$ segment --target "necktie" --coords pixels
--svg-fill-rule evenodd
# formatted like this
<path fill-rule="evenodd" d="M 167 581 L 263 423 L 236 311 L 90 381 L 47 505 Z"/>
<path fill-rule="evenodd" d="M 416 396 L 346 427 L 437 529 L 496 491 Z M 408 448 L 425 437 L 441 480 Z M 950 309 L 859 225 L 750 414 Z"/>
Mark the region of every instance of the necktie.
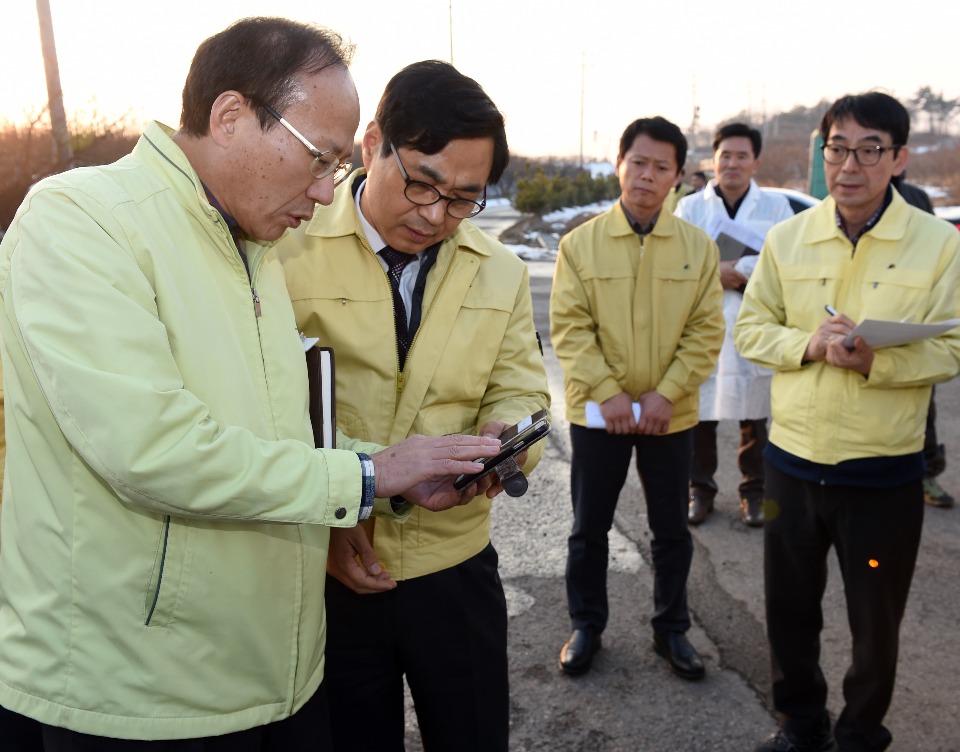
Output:
<path fill-rule="evenodd" d="M 407 315 L 400 289 L 400 282 L 404 268 L 415 259 L 415 255 L 401 252 L 386 246 L 379 254 L 388 264 L 388 276 L 391 283 L 393 301 L 396 337 L 401 371 L 403 369 L 407 352 L 410 342 L 407 321 Z"/>

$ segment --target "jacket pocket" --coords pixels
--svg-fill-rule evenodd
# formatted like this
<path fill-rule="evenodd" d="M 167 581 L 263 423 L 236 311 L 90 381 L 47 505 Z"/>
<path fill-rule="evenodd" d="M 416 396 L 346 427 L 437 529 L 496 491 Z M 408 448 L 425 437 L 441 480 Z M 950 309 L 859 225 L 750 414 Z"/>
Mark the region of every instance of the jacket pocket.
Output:
<path fill-rule="evenodd" d="M 836 305 L 846 272 L 846 266 L 823 263 L 781 263 L 780 272 L 785 321 L 785 326 L 813 332 L 828 315 L 823 307 L 828 304 Z"/>
<path fill-rule="evenodd" d="M 192 537 L 192 527 L 174 524 L 170 516 L 165 516 L 158 537 L 153 564 L 144 597 L 144 625 L 151 627 L 168 627 L 174 623 L 177 609 L 185 594 L 187 574 L 191 557 L 189 544 Z"/>
<path fill-rule="evenodd" d="M 867 274 L 861 290 L 861 319 L 872 318 L 897 321 L 906 320 L 918 323 L 922 321 L 927 309 L 929 296 L 934 283 L 934 271 L 924 270 L 896 268 L 892 265 L 873 274 Z"/>

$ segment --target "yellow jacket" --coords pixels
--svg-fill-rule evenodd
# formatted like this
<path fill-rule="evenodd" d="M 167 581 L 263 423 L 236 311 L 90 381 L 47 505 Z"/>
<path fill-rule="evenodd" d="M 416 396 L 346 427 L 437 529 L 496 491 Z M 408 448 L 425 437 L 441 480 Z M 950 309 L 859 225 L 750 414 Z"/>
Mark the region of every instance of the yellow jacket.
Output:
<path fill-rule="evenodd" d="M 441 248 L 427 279 L 421 324 L 409 349 L 404 372 L 399 374 L 390 282 L 361 229 L 351 189 L 353 182 L 362 178 L 362 170 L 338 190 L 331 207 L 318 206 L 312 221 L 287 236 L 277 245 L 300 330 L 335 350 L 337 426 L 348 436 L 390 445 L 412 434 L 475 433 L 490 418 L 512 423 L 549 405 L 549 390 L 534 326 L 527 265 L 466 220 Z M 466 505 L 435 514 L 416 507 L 405 523 L 376 519 L 373 543 L 386 569 L 398 580 L 414 578 L 453 566 L 480 552 L 489 542 L 489 500 L 483 496 Z M 542 441 L 531 449 L 525 470 L 529 472 L 543 453 Z"/>
<path fill-rule="evenodd" d="M 564 371 L 567 418 L 572 424 L 585 425 L 585 402 L 602 402 L 625 390 L 635 399 L 653 389 L 674 404 L 669 433 L 688 429 L 698 422 L 699 385 L 711 374 L 725 334 L 721 287 L 718 271 L 719 256 L 716 246 L 703 231 L 663 210 L 650 234 L 642 239 L 632 230 L 619 202 L 608 211 L 569 233 L 561 240 L 551 296 L 551 340 Z"/>
<path fill-rule="evenodd" d="M 829 465 L 855 458 L 903 455 L 921 450 L 931 385 L 957 375 L 960 355 L 960 330 L 908 345 L 877 349 L 869 377 L 822 362 L 800 363 L 811 336 L 827 315 L 823 306 L 830 305 L 853 320 L 874 319 L 931 323 L 960 316 L 960 235 L 950 224 L 911 207 L 896 192 L 878 224 L 861 237 L 855 250 L 835 222 L 836 204 L 830 197 L 816 207 L 772 228 L 746 291 L 735 329 L 735 343 L 742 356 L 776 371 L 771 390 L 773 421 L 769 440 L 782 449 L 810 461 Z"/>

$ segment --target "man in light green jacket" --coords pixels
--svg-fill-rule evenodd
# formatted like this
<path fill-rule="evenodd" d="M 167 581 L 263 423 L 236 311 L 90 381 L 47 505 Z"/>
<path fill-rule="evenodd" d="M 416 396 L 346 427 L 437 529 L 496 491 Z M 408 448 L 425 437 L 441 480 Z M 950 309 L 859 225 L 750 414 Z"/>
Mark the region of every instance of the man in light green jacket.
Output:
<path fill-rule="evenodd" d="M 478 489 L 453 492 L 451 479 L 482 466 L 466 459 L 494 455 L 498 441 L 475 437 L 413 438 L 384 451 L 382 445 L 343 440 L 339 451 L 313 448 L 303 349 L 272 242 L 312 215 L 315 203 L 330 204 L 358 125 L 359 105 L 340 38 L 325 30 L 280 19 L 246 19 L 205 41 L 197 51 L 185 87 L 180 131 L 152 123 L 130 155 L 111 166 L 78 170 L 43 181 L 27 196 L 0 248 L 0 314 L 9 460 L 0 530 L 0 703 L 7 712 L 41 721 L 45 750 L 154 750 L 150 740 L 173 740 L 163 750 L 328 750 L 329 739 L 323 690 L 325 623 L 323 598 L 329 527 L 348 527 L 373 514 L 406 515 L 410 507 L 396 494 L 435 510 L 470 500 Z"/>
<path fill-rule="evenodd" d="M 856 322 L 868 319 L 896 322 L 932 323 L 960 317 L 960 236 L 949 224 L 907 204 L 890 183 L 906 167 L 910 116 L 898 101 L 880 91 L 840 98 L 827 110 L 820 127 L 829 196 L 818 206 L 772 228 L 746 290 L 734 333 L 736 346 L 744 357 L 775 371 L 771 389 L 772 423 L 765 459 L 764 559 L 767 630 L 771 648 L 774 702 L 782 727 L 755 752 L 820 752 L 828 750 L 879 752 L 890 746 L 892 735 L 882 723 L 894 691 L 900 626 L 909 593 L 923 525 L 923 443 L 931 386 L 957 375 L 960 358 L 960 330 L 888 348 L 851 334 Z M 826 707 L 827 686 L 819 664 L 822 599 L 830 549 L 834 547 L 840 564 L 852 641 L 852 664 L 842 685 L 845 704 L 832 733 Z"/>

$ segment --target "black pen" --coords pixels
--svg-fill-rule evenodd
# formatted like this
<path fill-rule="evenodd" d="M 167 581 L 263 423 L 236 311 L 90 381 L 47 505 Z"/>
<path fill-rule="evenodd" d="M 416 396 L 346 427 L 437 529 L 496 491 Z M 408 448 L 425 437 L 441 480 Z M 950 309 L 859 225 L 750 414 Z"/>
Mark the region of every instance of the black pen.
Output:
<path fill-rule="evenodd" d="M 831 305 L 827 304 L 824 307 L 828 314 L 835 317 L 841 315 Z M 844 340 L 843 345 L 847 350 L 852 352 L 854 348 L 853 342 L 848 343 L 847 340 L 853 335 L 852 331 Z"/>

